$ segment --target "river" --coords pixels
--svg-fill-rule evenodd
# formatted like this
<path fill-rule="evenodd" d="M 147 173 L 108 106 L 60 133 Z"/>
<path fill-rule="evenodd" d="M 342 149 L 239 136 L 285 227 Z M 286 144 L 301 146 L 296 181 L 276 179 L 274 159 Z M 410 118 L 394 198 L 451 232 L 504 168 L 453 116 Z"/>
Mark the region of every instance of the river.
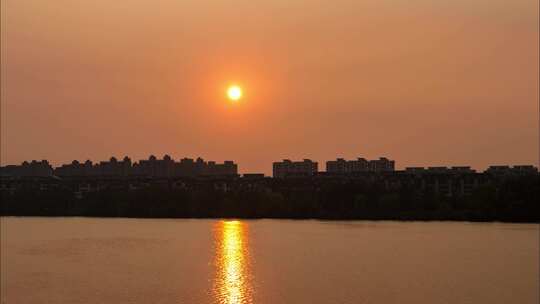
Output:
<path fill-rule="evenodd" d="M 539 224 L 443 222 L 247 220 L 223 220 L 64 218 L 28 218 L 4 217 L 0 219 L 1 235 L 1 303 L 58 303 L 224 303 L 413 303 L 417 304 L 450 303 L 512 303 L 537 304 L 539 300 Z"/>

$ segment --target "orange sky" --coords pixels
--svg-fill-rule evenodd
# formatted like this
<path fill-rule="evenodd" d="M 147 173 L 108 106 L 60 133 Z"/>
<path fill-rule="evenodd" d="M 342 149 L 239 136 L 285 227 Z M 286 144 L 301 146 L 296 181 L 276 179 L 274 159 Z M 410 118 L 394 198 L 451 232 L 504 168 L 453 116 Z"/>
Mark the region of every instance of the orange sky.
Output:
<path fill-rule="evenodd" d="M 284 158 L 311 158 L 320 162 L 319 169 L 324 169 L 324 161 L 341 157 L 349 158 L 386 156 L 396 160 L 398 168 L 415 165 L 470 165 L 481 170 L 491 164 L 538 164 L 538 63 L 538 0 L 347 0 L 325 1 L 288 0 L 234 1 L 189 0 L 123 1 L 97 0 L 2 0 L 1 52 L 1 164 L 6 164 L 35 159 L 48 159 L 55 165 L 77 159 L 100 160 L 128 155 L 137 160 L 153 153 L 159 157 L 166 153 L 175 158 L 199 156 L 218 161 L 229 159 L 237 161 L 241 172 L 271 172 L 271 162 Z M 242 84 L 245 96 L 240 104 L 233 106 L 225 99 L 226 85 L 232 82 Z"/>

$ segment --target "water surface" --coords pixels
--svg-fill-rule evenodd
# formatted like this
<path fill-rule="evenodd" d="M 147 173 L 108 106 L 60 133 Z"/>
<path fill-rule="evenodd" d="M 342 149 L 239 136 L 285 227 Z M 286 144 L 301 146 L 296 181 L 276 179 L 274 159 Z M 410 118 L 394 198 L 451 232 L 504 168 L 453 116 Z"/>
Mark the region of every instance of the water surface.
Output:
<path fill-rule="evenodd" d="M 428 222 L 377 222 L 361 221 L 341 222 L 270 220 L 247 221 L 67 218 L 8 218 L 1 218 L 1 303 L 264 303 L 535 303 L 539 303 L 539 225 L 529 224 Z"/>

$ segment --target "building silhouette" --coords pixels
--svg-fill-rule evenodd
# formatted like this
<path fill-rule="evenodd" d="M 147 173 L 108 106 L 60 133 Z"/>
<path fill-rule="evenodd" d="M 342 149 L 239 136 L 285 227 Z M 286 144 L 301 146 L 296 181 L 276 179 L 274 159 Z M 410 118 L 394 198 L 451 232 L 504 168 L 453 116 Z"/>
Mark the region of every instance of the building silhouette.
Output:
<path fill-rule="evenodd" d="M 53 169 L 47 160 L 38 161 L 32 160 L 31 162 L 25 161 L 20 165 L 9 165 L 0 167 L 0 176 L 9 176 L 20 177 L 24 176 L 35 177 L 48 177 L 53 175 Z"/>
<path fill-rule="evenodd" d="M 537 174 L 538 172 L 538 168 L 534 166 L 530 165 L 516 165 L 512 167 L 505 165 L 499 165 L 497 166 L 490 166 L 485 172 L 492 175 L 516 175 Z"/>
<path fill-rule="evenodd" d="M 292 177 L 290 176 L 299 177 L 303 177 L 312 176 L 316 174 L 318 170 L 318 163 L 314 162 L 309 159 L 305 159 L 302 161 L 293 161 L 286 159 L 280 162 L 273 162 L 273 177 L 275 178 Z"/>
<path fill-rule="evenodd" d="M 326 161 L 326 171 L 330 174 L 346 174 L 364 172 L 390 172 L 395 170 L 395 160 L 390 160 L 384 157 L 382 157 L 377 160 L 367 160 L 364 158 L 359 158 L 356 160 L 346 160 L 342 158 L 339 158 L 333 161 Z"/>
<path fill-rule="evenodd" d="M 407 167 L 405 168 L 405 172 L 410 173 L 423 174 L 458 174 L 471 173 L 475 173 L 476 171 L 470 168 L 472 167 L 468 166 L 455 166 L 451 167 L 439 166 L 435 166 L 433 167 L 427 167 L 429 168 L 421 167 Z"/>
<path fill-rule="evenodd" d="M 122 161 L 118 161 L 115 157 L 111 157 L 109 161 L 104 161 L 94 164 L 89 159 L 82 163 L 74 159 L 70 164 L 63 165 L 54 169 L 54 175 L 61 177 L 92 177 L 90 176 L 99 177 L 108 177 L 129 176 L 132 172 L 131 167 L 132 169 L 131 159 L 126 156 Z"/>
<path fill-rule="evenodd" d="M 70 164 L 62 165 L 54 170 L 54 174 L 61 177 L 129 177 L 144 177 L 161 178 L 184 177 L 217 176 L 238 176 L 238 166 L 232 161 L 226 161 L 220 164 L 213 161 L 206 162 L 201 158 L 194 159 L 184 158 L 178 162 L 174 161 L 169 155 L 165 155 L 163 159 L 159 159 L 152 154 L 148 159 L 143 160 L 133 163 L 130 158 L 126 156 L 120 161 L 113 156 L 108 161 L 104 161 L 94 164 L 88 159 L 83 165 L 79 161 L 75 160 Z"/>
<path fill-rule="evenodd" d="M 53 168 L 47 160 L 37 161 L 25 161 L 19 165 L 0 166 L 0 176 L 9 178 L 28 177 L 83 177 L 106 178 L 179 178 L 202 177 L 239 177 L 237 164 L 232 161 L 226 161 L 219 163 L 212 161 L 206 161 L 200 157 L 195 159 L 185 158 L 176 161 L 168 155 L 164 155 L 161 160 L 152 154 L 149 158 L 134 162 L 126 155 L 121 161 L 115 157 L 95 163 L 90 160 L 83 162 L 74 159 L 71 163 Z M 338 177 L 342 175 L 348 177 L 358 177 L 368 174 L 382 175 L 387 176 L 404 174 L 408 176 L 437 176 L 441 178 L 445 176 L 461 176 L 477 174 L 470 166 L 454 166 L 408 167 L 400 171 L 395 171 L 395 161 L 384 157 L 373 160 L 367 160 L 361 157 L 354 160 L 346 160 L 342 158 L 326 162 L 326 172 L 318 172 L 318 163 L 308 159 L 300 161 L 292 161 L 288 159 L 273 163 L 273 177 L 277 178 L 292 177 Z M 538 168 L 532 165 L 495 165 L 486 169 L 483 174 L 493 177 L 509 177 L 523 175 L 538 174 Z M 243 175 L 248 179 L 264 179 L 264 174 L 248 174 Z"/>

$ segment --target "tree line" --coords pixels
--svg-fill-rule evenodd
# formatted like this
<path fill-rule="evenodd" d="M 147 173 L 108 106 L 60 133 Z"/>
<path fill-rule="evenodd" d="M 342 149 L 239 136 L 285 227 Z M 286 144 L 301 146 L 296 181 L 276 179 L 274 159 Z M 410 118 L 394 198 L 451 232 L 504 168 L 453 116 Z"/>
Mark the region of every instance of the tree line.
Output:
<path fill-rule="evenodd" d="M 151 186 L 130 191 L 119 189 L 112 189 L 86 193 L 78 199 L 71 190 L 64 188 L 47 191 L 36 189 L 29 189 L 12 193 L 5 191 L 1 193 L 0 214 L 6 216 L 77 216 L 110 217 L 173 218 L 274 218 L 352 220 L 451 220 L 484 221 L 540 222 L 540 177 L 536 175 L 517 177 L 494 183 L 483 184 L 473 190 L 471 194 L 466 196 L 444 196 L 428 190 L 421 191 L 415 186 L 403 186 L 395 190 L 385 190 L 382 184 L 351 180 L 337 183 L 319 183 L 315 184 L 286 181 L 280 181 L 263 188 L 257 187 L 250 188 L 240 187 L 225 191 L 216 188 L 210 183 L 191 188 L 181 189 Z"/>

